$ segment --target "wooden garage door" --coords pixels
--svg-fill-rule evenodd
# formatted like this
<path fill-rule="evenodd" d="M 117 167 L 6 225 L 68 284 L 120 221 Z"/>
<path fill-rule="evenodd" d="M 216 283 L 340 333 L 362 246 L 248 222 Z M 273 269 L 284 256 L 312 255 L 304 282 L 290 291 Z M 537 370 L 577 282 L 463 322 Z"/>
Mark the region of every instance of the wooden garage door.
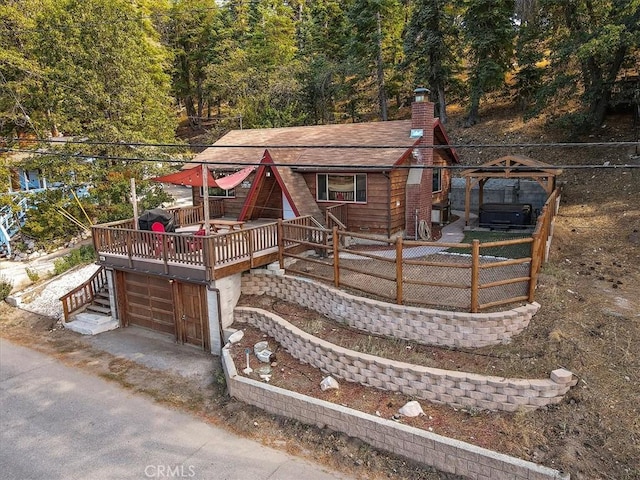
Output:
<path fill-rule="evenodd" d="M 124 276 L 125 314 L 125 323 L 129 325 L 135 325 L 176 336 L 175 315 L 172 288 L 172 284 L 165 278 L 156 277 L 126 272 Z"/>
<path fill-rule="evenodd" d="M 208 318 L 206 310 L 206 288 L 202 285 L 192 284 L 176 282 L 177 294 L 178 322 L 179 328 L 178 337 L 181 342 L 201 347 L 206 351 L 210 350 L 209 331 Z"/>

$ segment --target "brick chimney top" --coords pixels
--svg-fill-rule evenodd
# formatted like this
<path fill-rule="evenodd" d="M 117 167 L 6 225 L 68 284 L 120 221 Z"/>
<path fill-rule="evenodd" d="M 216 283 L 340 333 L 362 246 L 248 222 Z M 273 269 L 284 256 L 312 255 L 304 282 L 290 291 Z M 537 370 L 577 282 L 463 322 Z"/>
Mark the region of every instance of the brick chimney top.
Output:
<path fill-rule="evenodd" d="M 417 87 L 414 91 L 415 98 L 415 102 L 423 102 L 426 100 L 427 94 L 428 96 L 430 92 L 431 91 L 426 88 L 422 87 Z"/>

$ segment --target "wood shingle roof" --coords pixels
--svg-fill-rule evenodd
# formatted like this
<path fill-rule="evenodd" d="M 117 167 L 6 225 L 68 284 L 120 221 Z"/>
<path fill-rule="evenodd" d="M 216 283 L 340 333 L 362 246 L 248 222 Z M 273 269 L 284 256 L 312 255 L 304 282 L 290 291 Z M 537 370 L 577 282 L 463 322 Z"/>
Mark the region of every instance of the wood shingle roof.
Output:
<path fill-rule="evenodd" d="M 409 153 L 417 139 L 410 138 L 411 120 L 394 121 L 274 128 L 239 130 L 234 130 L 222 137 L 211 147 L 198 154 L 195 160 L 223 166 L 235 166 L 260 163 L 267 148 L 275 164 L 284 164 L 304 168 L 314 167 L 320 165 L 325 168 L 346 166 L 387 167 L 392 166 Z M 446 135 L 436 119 L 435 126 L 441 133 L 434 136 L 436 144 L 446 143 Z M 450 156 L 453 161 L 458 161 L 454 151 L 450 150 Z M 370 148 L 383 146 L 387 148 Z"/>

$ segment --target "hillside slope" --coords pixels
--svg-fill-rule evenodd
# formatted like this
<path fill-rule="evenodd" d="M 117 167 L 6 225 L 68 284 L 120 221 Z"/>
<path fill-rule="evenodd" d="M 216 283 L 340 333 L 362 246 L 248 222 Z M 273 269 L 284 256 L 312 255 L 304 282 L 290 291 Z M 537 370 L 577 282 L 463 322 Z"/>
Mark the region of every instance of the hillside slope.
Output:
<path fill-rule="evenodd" d="M 533 369 L 567 368 L 579 376 L 579 382 L 561 405 L 515 419 L 511 434 L 514 452 L 537 462 L 570 472 L 573 479 L 640 479 L 640 360 L 640 173 L 640 146 L 592 146 L 588 147 L 545 147 L 460 149 L 463 164 L 480 163 L 508 153 L 518 153 L 552 164 L 569 166 L 559 178 L 563 185 L 561 207 L 556 222 L 549 262 L 543 267 L 536 299 L 543 306 L 527 330 L 510 345 L 492 350 L 492 354 L 519 354 L 523 358 L 530 358 Z M 630 116 L 611 118 L 597 133 L 583 138 L 571 138 L 562 130 L 545 128 L 541 121 L 524 123 L 507 110 L 495 106 L 486 110 L 481 124 L 468 129 L 461 128 L 456 114 L 447 128 L 453 142 L 467 144 L 579 142 L 623 142 L 638 141 Z M 635 165 L 635 169 L 610 169 L 570 168 L 579 165 L 605 165 Z M 520 367 L 526 371 L 526 362 L 520 361 Z"/>

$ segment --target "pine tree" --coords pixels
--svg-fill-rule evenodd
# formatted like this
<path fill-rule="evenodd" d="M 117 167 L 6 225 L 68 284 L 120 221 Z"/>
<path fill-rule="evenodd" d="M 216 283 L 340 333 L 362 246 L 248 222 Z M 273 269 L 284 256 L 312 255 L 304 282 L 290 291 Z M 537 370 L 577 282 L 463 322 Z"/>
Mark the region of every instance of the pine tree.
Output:
<path fill-rule="evenodd" d="M 504 85 L 505 75 L 511 66 L 513 58 L 513 48 L 515 37 L 515 29 L 513 23 L 514 0 L 460 0 L 463 7 L 463 31 L 469 51 L 468 58 L 468 68 L 469 78 L 468 82 L 470 107 L 464 125 L 470 126 L 478 122 L 480 101 L 484 95 Z"/>
<path fill-rule="evenodd" d="M 447 123 L 446 105 L 446 93 L 448 85 L 452 82 L 457 57 L 452 46 L 456 40 L 458 30 L 453 18 L 455 11 L 442 0 L 416 0 L 404 40 L 404 46 L 406 57 L 405 62 L 413 64 L 415 73 L 415 86 L 425 85 L 432 91 L 431 96 L 435 100 L 437 108 L 436 112 L 443 123 Z"/>

